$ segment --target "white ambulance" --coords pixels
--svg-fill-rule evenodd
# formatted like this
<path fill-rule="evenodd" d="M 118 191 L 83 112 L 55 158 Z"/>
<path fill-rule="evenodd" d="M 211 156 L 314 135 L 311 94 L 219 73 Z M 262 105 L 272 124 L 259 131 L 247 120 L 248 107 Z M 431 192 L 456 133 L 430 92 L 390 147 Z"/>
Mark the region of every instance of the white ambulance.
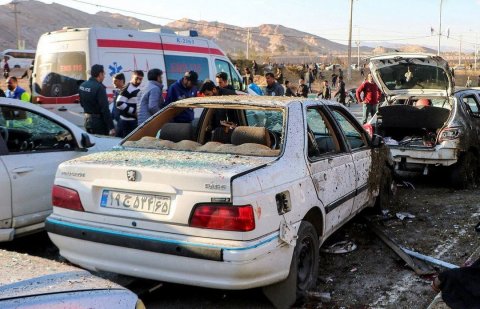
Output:
<path fill-rule="evenodd" d="M 117 73 L 124 73 L 128 83 L 133 70 L 141 70 L 145 72 L 145 76 L 149 69 L 158 68 L 165 72 L 163 76 L 164 93 L 172 83 L 181 78 L 186 71 L 193 70 L 198 73 L 200 84 L 206 79 L 214 80 L 217 72 L 227 72 L 231 83 L 237 90 L 241 90 L 242 84 L 242 79 L 225 53 L 213 42 L 205 38 L 197 37 L 195 31 L 181 32 L 189 36 L 180 36 L 168 29 L 157 29 L 140 31 L 134 30 L 98 28 L 71 28 L 67 27 L 61 30 L 43 34 L 39 40 L 35 62 L 33 84 L 33 101 L 80 126 L 83 126 L 83 110 L 79 103 L 78 88 L 81 83 L 89 78 L 89 69 L 94 64 L 100 64 L 104 66 L 107 75 L 104 81 L 109 97 L 111 97 L 113 88 L 111 76 Z M 148 84 L 145 78 L 142 86 Z"/>

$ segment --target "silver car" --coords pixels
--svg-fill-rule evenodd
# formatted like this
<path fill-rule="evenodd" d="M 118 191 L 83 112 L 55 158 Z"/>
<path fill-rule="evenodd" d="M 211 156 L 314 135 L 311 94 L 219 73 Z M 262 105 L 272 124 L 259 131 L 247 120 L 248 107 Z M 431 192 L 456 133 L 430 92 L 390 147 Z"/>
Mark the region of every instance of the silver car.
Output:
<path fill-rule="evenodd" d="M 428 54 L 396 54 L 375 57 L 370 59 L 370 68 L 374 79 L 386 96 L 385 102 L 380 106 L 376 115 L 370 122 L 371 130 L 384 137 L 386 143 L 389 147 L 395 162 L 395 170 L 400 174 L 405 171 L 413 171 L 428 175 L 434 167 L 442 167 L 444 171 L 448 171 L 451 185 L 457 188 L 464 188 L 476 182 L 479 169 L 478 155 L 479 151 L 480 115 L 480 91 L 472 89 L 454 91 L 454 80 L 447 62 L 440 57 Z"/>

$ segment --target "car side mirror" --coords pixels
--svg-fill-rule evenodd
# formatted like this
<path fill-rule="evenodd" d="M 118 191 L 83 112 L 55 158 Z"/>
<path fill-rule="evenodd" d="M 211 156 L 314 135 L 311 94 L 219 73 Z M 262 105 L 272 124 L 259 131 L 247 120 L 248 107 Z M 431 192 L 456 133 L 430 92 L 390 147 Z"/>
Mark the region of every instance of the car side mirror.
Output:
<path fill-rule="evenodd" d="M 372 147 L 375 148 L 379 148 L 385 144 L 384 141 L 383 137 L 379 135 L 375 134 L 374 134 L 372 138 Z"/>
<path fill-rule="evenodd" d="M 94 146 L 96 144 L 91 142 L 90 137 L 88 133 L 82 133 L 81 138 L 81 144 L 82 148 L 90 148 Z"/>

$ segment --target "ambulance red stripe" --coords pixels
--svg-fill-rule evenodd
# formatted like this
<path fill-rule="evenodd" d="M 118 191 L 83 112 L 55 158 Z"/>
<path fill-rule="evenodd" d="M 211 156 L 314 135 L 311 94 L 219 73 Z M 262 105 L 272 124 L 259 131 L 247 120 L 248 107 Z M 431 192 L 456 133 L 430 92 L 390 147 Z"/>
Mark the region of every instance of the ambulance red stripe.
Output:
<path fill-rule="evenodd" d="M 174 44 L 165 44 L 152 42 L 136 41 L 117 40 L 105 39 L 97 39 L 97 46 L 106 48 L 110 47 L 117 48 L 147 49 L 157 50 L 174 51 L 185 52 L 198 53 L 220 55 L 225 55 L 221 50 L 214 48 L 203 47 L 182 45 Z"/>

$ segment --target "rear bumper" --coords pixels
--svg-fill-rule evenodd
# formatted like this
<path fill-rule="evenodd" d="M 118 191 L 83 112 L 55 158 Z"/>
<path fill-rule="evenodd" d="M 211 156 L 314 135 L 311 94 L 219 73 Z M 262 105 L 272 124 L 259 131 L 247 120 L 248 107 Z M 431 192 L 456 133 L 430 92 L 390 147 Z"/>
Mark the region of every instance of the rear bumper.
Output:
<path fill-rule="evenodd" d="M 279 240 L 278 233 L 271 234 L 254 241 L 237 241 L 234 247 L 217 244 L 211 239 L 204 243 L 189 242 L 188 236 L 181 240 L 170 238 L 164 233 L 158 233 L 154 236 L 145 234 L 133 228 L 128 230 L 116 230 L 115 227 L 103 226 L 96 224 L 67 221 L 60 218 L 51 216 L 46 220 L 46 229 L 51 239 L 60 250 L 61 255 L 74 263 L 91 270 L 104 270 L 142 278 L 214 288 L 229 289 L 245 289 L 268 285 L 282 280 L 287 277 L 294 246 L 289 246 Z"/>
<path fill-rule="evenodd" d="M 436 148 L 402 148 L 393 146 L 389 146 L 393 158 L 396 163 L 416 164 L 420 164 L 442 166 L 449 166 L 457 162 L 458 158 L 458 149 L 454 148 L 434 147 Z"/>

